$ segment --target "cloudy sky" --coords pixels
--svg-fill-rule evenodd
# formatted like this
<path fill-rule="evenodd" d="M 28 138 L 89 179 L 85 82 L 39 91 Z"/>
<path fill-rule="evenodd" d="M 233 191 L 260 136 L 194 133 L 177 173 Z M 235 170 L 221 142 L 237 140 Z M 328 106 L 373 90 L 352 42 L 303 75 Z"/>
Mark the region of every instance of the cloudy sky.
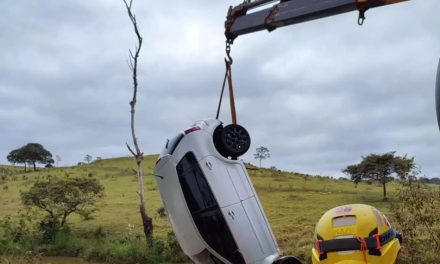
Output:
<path fill-rule="evenodd" d="M 414 156 L 427 177 L 440 177 L 440 135 L 435 116 L 434 89 L 436 70 L 440 55 L 440 0 L 414 0 L 405 3 L 369 10 L 364 27 L 358 27 L 355 12 L 279 29 L 271 33 L 261 32 L 239 37 L 232 48 L 236 99 L 239 123 L 246 127 L 252 136 L 252 150 L 242 158 L 254 162 L 252 155 L 256 147 L 267 146 L 273 156 L 262 165 L 315 174 L 339 176 L 345 166 L 359 161 L 362 155 L 395 151 L 400 155 Z M 130 140 L 129 121 L 129 103 L 131 92 L 130 72 L 127 63 L 128 51 L 136 42 L 122 1 L 116 0 L 21 0 L 2 0 L 0 22 L 0 164 L 7 164 L 6 155 L 12 150 L 30 142 L 38 142 L 62 158 L 61 165 L 71 165 L 83 160 L 86 154 L 108 158 L 128 155 L 124 143 Z M 144 153 L 159 153 L 166 139 L 201 118 L 214 117 L 224 71 L 224 46 L 223 25 L 227 7 L 242 1 L 206 1 L 202 0 L 148 1 L 135 0 L 134 4 L 142 34 L 145 40 L 140 62 L 140 88 L 138 101 L 137 132 Z M 221 119 L 230 123 L 226 100 Z"/>

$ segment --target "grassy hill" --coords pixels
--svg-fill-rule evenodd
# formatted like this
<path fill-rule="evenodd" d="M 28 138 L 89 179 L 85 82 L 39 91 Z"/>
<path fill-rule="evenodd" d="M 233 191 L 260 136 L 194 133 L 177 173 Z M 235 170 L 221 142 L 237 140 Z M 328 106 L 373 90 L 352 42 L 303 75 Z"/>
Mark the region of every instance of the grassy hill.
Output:
<path fill-rule="evenodd" d="M 382 188 L 378 185 L 359 184 L 357 188 L 349 181 L 332 179 L 323 177 L 313 177 L 295 173 L 277 171 L 273 170 L 252 168 L 248 171 L 262 203 L 280 247 L 285 254 L 293 254 L 308 260 L 310 254 L 315 224 L 323 213 L 329 209 L 340 205 L 352 203 L 365 203 L 376 207 L 386 213 L 389 213 L 389 202 L 382 202 Z M 76 216 L 69 218 L 68 222 L 73 231 L 84 233 L 90 233 L 100 229 L 110 237 L 123 238 L 129 236 L 142 236 L 142 230 L 138 207 L 137 183 L 133 170 L 135 166 L 133 158 L 118 158 L 98 161 L 89 164 L 66 168 L 41 169 L 35 172 L 23 173 L 21 168 L 6 166 L 0 166 L 0 192 L 0 218 L 16 213 L 21 207 L 20 191 L 28 189 L 34 181 L 56 177 L 93 177 L 99 179 L 105 188 L 105 196 L 98 204 L 99 209 L 94 215 L 94 219 L 85 221 Z M 160 196 L 156 187 L 156 183 L 153 173 L 153 169 L 157 156 L 146 156 L 144 161 L 145 185 L 147 207 L 154 220 L 155 236 L 165 239 L 170 230 L 170 226 L 166 217 L 160 217 L 157 211 L 162 207 Z M 391 183 L 389 186 L 391 201 L 395 187 Z M 134 229 L 128 228 L 134 224 Z"/>

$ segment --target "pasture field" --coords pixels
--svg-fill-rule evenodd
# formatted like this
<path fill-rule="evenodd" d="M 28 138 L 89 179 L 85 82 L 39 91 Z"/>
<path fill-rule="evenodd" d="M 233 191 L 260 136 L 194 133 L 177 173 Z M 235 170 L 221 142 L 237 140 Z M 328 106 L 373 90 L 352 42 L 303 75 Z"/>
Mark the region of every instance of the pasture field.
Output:
<path fill-rule="evenodd" d="M 310 250 L 312 243 L 315 224 L 323 213 L 329 209 L 340 205 L 354 203 L 365 203 L 376 207 L 393 218 L 389 213 L 390 203 L 393 199 L 393 194 L 397 185 L 388 183 L 389 201 L 385 203 L 382 199 L 382 189 L 381 185 L 360 183 L 356 189 L 353 183 L 346 180 L 338 180 L 325 177 L 314 177 L 296 173 L 276 171 L 276 170 L 252 168 L 248 170 L 278 242 L 283 253 L 295 255 L 307 260 L 310 258 Z M 92 220 L 84 220 L 74 215 L 67 220 L 72 233 L 88 234 L 100 230 L 109 238 L 143 237 L 140 215 L 138 209 L 137 183 L 133 170 L 135 166 L 133 159 L 128 157 L 95 161 L 89 164 L 63 168 L 40 169 L 35 172 L 23 173 L 22 168 L 0 165 L 0 220 L 8 215 L 14 215 L 18 210 L 23 208 L 20 197 L 20 192 L 28 189 L 35 181 L 47 179 L 51 177 L 92 177 L 98 179 L 105 186 L 105 196 L 98 203 L 99 210 L 94 214 Z M 157 210 L 163 206 L 156 185 L 153 169 L 157 156 L 151 155 L 145 157 L 143 165 L 145 180 L 145 189 L 148 212 L 154 219 L 154 231 L 157 238 L 165 240 L 170 230 L 170 226 L 166 217 L 161 217 Z"/>

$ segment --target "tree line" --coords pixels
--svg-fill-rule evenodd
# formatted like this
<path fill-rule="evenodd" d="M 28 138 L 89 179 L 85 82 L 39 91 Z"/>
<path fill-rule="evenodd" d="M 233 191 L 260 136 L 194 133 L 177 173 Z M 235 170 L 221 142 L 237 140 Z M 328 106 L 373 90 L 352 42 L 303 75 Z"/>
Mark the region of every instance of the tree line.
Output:
<path fill-rule="evenodd" d="M 420 180 L 422 183 L 429 184 L 433 184 L 440 185 L 440 178 L 435 177 L 430 179 L 431 178 L 421 177 Z"/>

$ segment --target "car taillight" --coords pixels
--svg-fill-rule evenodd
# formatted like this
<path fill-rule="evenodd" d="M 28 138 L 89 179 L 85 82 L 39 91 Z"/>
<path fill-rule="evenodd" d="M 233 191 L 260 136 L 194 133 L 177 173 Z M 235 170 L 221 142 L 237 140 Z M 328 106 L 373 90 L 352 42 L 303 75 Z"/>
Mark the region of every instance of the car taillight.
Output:
<path fill-rule="evenodd" d="M 197 126 L 190 128 L 186 130 L 185 131 L 185 135 L 186 135 L 192 132 L 200 130 L 201 128 Z"/>

